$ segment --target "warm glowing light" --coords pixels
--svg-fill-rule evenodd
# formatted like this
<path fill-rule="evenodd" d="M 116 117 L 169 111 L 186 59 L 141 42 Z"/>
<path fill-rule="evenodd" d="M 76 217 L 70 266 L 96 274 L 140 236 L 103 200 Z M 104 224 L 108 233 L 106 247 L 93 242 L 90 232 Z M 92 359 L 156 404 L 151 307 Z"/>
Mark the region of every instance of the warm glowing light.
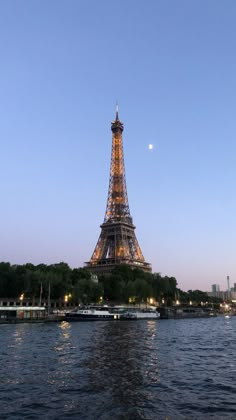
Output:
<path fill-rule="evenodd" d="M 189 304 L 192 305 L 192 301 L 190 300 Z"/>
<path fill-rule="evenodd" d="M 152 298 L 149 299 L 150 304 L 153 304 L 154 303 L 154 299 Z"/>
<path fill-rule="evenodd" d="M 180 301 L 178 300 L 176 300 L 176 305 L 179 305 L 180 303 Z"/>
<path fill-rule="evenodd" d="M 22 293 L 19 298 L 21 302 L 23 301 L 24 297 L 24 293 Z"/>
<path fill-rule="evenodd" d="M 136 297 L 134 296 L 130 297 L 129 297 L 128 301 L 130 302 L 128 303 L 135 303 Z"/>

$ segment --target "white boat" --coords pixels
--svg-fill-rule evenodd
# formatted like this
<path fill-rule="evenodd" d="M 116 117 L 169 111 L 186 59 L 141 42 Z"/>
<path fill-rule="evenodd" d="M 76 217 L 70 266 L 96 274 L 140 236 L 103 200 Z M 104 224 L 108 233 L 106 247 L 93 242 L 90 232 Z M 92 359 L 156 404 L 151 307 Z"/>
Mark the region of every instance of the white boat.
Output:
<path fill-rule="evenodd" d="M 95 321 L 102 320 L 100 321 L 111 320 L 141 320 L 150 319 L 155 320 L 160 318 L 160 314 L 156 310 L 156 308 L 138 309 L 128 309 L 124 307 L 95 306 L 86 307 L 69 312 L 65 313 L 65 319 L 68 321 Z"/>
<path fill-rule="evenodd" d="M 154 309 L 143 309 L 139 310 L 133 310 L 127 311 L 122 314 L 122 319 L 124 319 L 129 320 L 127 319 L 134 320 L 156 320 L 160 318 L 160 313 L 158 312 Z"/>
<path fill-rule="evenodd" d="M 106 306 L 101 307 L 99 306 L 90 306 L 92 307 L 87 307 L 69 312 L 68 311 L 65 315 L 65 319 L 69 321 L 90 321 L 103 320 L 101 321 L 110 320 L 115 320 L 120 319 L 121 315 L 120 313 L 116 313 L 113 309 Z"/>

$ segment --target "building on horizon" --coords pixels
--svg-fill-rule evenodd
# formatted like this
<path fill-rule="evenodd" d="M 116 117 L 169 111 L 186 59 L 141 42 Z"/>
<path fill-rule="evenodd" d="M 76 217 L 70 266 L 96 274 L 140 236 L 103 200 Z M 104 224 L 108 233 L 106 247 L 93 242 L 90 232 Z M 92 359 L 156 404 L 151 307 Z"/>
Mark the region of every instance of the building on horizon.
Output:
<path fill-rule="evenodd" d="M 219 284 L 213 284 L 211 287 L 211 289 L 212 293 L 216 293 L 220 291 L 220 287 Z"/>
<path fill-rule="evenodd" d="M 221 291 L 220 292 L 220 288 L 219 284 L 212 284 L 211 287 L 211 291 L 209 292 L 207 292 L 210 297 L 220 298 L 220 299 L 224 300 L 228 298 L 228 296 L 227 292 Z"/>
<path fill-rule="evenodd" d="M 101 227 L 101 232 L 96 245 L 95 249 L 89 262 L 86 263 L 87 268 L 93 273 L 100 274 L 106 274 L 111 273 L 114 268 L 122 264 L 128 265 L 132 268 L 138 268 L 148 272 L 152 272 L 151 264 L 147 263 L 144 258 L 135 234 L 135 227 L 130 212 L 126 184 L 122 134 L 124 127 L 118 116 L 118 106 L 116 106 L 116 119 L 111 123 L 112 139 L 112 146 L 108 195 L 105 217 Z"/>

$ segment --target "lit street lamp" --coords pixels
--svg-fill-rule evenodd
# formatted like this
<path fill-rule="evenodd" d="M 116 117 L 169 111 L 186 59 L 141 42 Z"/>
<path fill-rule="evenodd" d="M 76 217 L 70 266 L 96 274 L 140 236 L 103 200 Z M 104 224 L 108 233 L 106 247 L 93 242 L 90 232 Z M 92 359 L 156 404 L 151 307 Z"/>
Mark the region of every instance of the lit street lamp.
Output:
<path fill-rule="evenodd" d="M 22 293 L 19 298 L 21 305 L 22 305 L 24 297 L 24 293 Z"/>

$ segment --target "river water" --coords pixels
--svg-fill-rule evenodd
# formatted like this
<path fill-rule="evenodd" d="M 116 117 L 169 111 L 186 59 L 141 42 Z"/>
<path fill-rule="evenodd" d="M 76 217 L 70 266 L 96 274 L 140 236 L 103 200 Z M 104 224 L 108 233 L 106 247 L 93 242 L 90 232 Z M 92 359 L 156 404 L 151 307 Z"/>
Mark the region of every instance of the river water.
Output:
<path fill-rule="evenodd" d="M 218 317 L 207 319 L 169 320 L 157 321 L 112 321 L 102 322 L 0 325 L 0 419 L 96 419 L 105 420 L 128 419 L 132 420 L 141 419 L 236 419 L 236 317 Z"/>

